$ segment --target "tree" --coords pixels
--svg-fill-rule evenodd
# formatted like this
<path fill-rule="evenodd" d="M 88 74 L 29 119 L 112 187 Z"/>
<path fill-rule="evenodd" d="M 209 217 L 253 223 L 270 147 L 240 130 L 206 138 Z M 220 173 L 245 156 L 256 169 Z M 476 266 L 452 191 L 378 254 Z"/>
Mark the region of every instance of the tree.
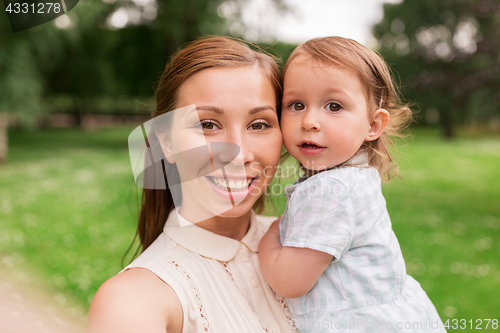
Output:
<path fill-rule="evenodd" d="M 2 19 L 0 23 L 0 162 L 7 160 L 7 126 L 9 118 L 15 118 L 19 124 L 29 127 L 34 127 L 37 116 L 42 114 L 48 110 L 50 106 L 46 98 L 52 94 L 50 87 L 50 76 L 61 62 L 65 61 L 63 52 L 66 45 L 67 32 L 58 28 L 51 22 L 13 34 L 9 26 L 8 20 Z M 109 6 L 94 2 L 91 7 L 88 16 L 95 17 L 104 12 Z M 95 29 L 99 26 L 87 24 L 74 31 L 83 31 L 89 27 Z M 73 33 L 71 37 L 78 38 L 78 34 Z"/>
<path fill-rule="evenodd" d="M 46 29 L 42 28 L 32 33 L 20 32 L 15 39 L 5 18 L 0 21 L 0 163 L 4 162 L 7 158 L 8 144 L 7 127 L 9 118 L 9 114 L 16 114 L 20 115 L 20 120 L 29 125 L 32 124 L 33 116 L 44 111 L 45 107 L 44 102 L 42 98 L 44 90 L 43 80 L 38 65 L 38 60 L 36 56 L 46 45 L 43 41 L 47 39 L 41 39 L 41 43 L 32 43 L 41 36 Z"/>
<path fill-rule="evenodd" d="M 230 34 L 230 28 L 227 23 L 236 21 L 248 0 L 150 0 L 146 1 L 82 1 L 64 17 L 66 23 L 56 26 L 53 21 L 15 34 L 10 31 L 7 20 L 0 20 L 0 112 L 8 112 L 23 120 L 25 124 L 33 123 L 34 116 L 48 110 L 62 100 L 70 107 L 78 120 L 83 113 L 95 112 L 101 98 L 116 99 L 126 96 L 136 97 L 153 95 L 155 81 L 161 74 L 171 54 L 183 44 L 203 34 Z M 236 9 L 231 18 L 218 14 L 222 4 Z M 4 127 L 0 126 L 0 147 L 6 146 L 6 135 L 1 134 Z M 268 0 L 271 5 L 281 8 L 282 0 Z M 239 38 L 245 31 L 241 29 L 232 34 Z M 107 112 L 113 112 L 116 106 L 111 106 Z"/>
<path fill-rule="evenodd" d="M 485 123 L 500 115 L 500 39 L 500 3 L 495 0 L 423 0 L 419 1 L 405 0 L 400 3 L 384 5 L 384 20 L 374 27 L 373 31 L 380 44 L 380 52 L 400 76 L 403 96 L 419 104 L 425 116 L 422 120 L 423 124 L 432 122 L 432 116 L 436 109 L 445 138 L 453 138 L 455 126 L 471 121 Z"/>

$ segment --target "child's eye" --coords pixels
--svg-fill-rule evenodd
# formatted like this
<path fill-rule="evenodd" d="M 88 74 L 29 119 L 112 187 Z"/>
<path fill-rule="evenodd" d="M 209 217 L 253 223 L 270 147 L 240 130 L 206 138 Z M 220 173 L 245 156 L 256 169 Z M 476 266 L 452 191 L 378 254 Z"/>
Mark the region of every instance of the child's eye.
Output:
<path fill-rule="evenodd" d="M 331 102 L 326 105 L 326 109 L 329 111 L 336 112 L 342 109 L 342 105 L 336 102 Z"/>
<path fill-rule="evenodd" d="M 205 120 L 200 122 L 202 130 L 214 130 L 220 127 L 214 122 L 209 120 Z"/>
<path fill-rule="evenodd" d="M 301 111 L 305 109 L 305 105 L 302 103 L 298 102 L 294 102 L 289 105 L 289 106 L 292 110 L 297 111 Z"/>
<path fill-rule="evenodd" d="M 262 130 L 271 127 L 271 125 L 269 123 L 261 121 L 262 122 L 257 122 L 250 125 L 249 128 L 253 130 Z"/>

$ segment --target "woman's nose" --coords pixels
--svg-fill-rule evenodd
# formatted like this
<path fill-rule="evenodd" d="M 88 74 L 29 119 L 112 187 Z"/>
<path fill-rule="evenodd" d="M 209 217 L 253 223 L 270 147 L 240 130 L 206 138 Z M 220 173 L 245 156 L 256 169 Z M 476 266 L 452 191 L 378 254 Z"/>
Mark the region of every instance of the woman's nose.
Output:
<path fill-rule="evenodd" d="M 251 142 L 250 138 L 248 138 L 242 133 L 232 133 L 226 137 L 227 143 L 231 144 L 228 149 L 221 151 L 218 158 L 227 163 L 231 163 L 235 165 L 244 165 L 247 163 L 254 161 L 254 155 L 252 151 Z"/>
<path fill-rule="evenodd" d="M 212 154 L 217 155 L 217 160 L 224 164 L 230 163 L 237 158 L 240 153 L 240 148 L 237 144 L 230 142 L 211 142 L 210 145 Z"/>
<path fill-rule="evenodd" d="M 302 130 L 309 131 L 318 131 L 321 129 L 320 124 L 318 117 L 318 116 L 315 111 L 310 109 L 305 112 L 302 120 L 302 124 L 301 126 Z"/>

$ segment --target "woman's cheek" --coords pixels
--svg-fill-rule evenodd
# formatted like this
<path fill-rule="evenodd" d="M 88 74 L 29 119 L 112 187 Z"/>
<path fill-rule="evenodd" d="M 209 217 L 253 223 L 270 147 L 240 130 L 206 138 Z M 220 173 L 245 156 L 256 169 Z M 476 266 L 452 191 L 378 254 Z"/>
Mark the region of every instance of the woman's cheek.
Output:
<path fill-rule="evenodd" d="M 265 141 L 265 146 L 262 151 L 267 155 L 266 160 L 265 175 L 268 177 L 273 177 L 280 160 L 282 147 L 283 143 L 283 138 L 280 130 L 277 130 L 272 137 Z"/>

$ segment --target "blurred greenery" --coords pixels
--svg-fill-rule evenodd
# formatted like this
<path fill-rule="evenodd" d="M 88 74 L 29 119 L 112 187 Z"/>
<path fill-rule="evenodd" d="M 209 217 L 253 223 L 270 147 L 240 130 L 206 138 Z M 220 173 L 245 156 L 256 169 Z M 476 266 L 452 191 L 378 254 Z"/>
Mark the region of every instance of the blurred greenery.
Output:
<path fill-rule="evenodd" d="M 154 93 L 154 87 L 171 55 L 183 44 L 205 34 L 221 34 L 241 37 L 246 29 L 239 21 L 242 9 L 249 0 L 222 0 L 102 1 L 83 0 L 66 15 L 66 20 L 51 22 L 13 34 L 6 19 L 0 20 L 0 112 L 14 113 L 24 122 L 33 122 L 33 115 L 52 110 L 54 102 L 61 109 L 58 99 L 71 100 L 66 110 L 77 114 L 103 112 L 96 109 L 96 100 L 129 97 L 132 105 L 134 99 L 150 98 Z M 281 0 L 270 0 L 270 4 L 280 11 L 286 8 Z M 113 111 L 123 111 L 123 106 Z"/>
<path fill-rule="evenodd" d="M 494 318 L 500 311 L 500 300 L 495 296 L 500 290 L 500 205 L 500 136 L 484 136 L 483 128 L 500 128 L 500 3 L 496 0 L 405 0 L 400 3 L 384 4 L 384 20 L 373 28 L 379 43 L 379 50 L 401 80 L 403 96 L 421 109 L 420 126 L 440 124 L 444 136 L 457 138 L 452 141 L 443 141 L 436 127 L 414 129 L 415 137 L 407 145 L 401 142 L 400 164 L 403 178 L 383 185 L 389 211 L 406 260 L 408 272 L 421 282 L 443 318 Z M 30 131 L 15 127 L 10 130 L 11 153 L 8 164 L 0 165 L 0 268 L 15 272 L 25 269 L 40 277 L 41 284 L 56 294 L 74 298 L 85 312 L 96 290 L 106 279 L 120 271 L 122 257 L 132 241 L 136 230 L 138 192 L 131 173 L 126 140 L 132 128 L 119 128 L 89 132 L 70 129 Z M 0 19 L 0 111 L 16 115 L 20 123 L 34 127 L 38 116 L 48 112 L 71 112 L 77 118 L 86 113 L 148 114 L 152 107 L 155 84 L 170 56 L 179 46 L 203 34 L 245 35 L 240 18 L 242 9 L 249 0 L 226 0 L 102 1 L 82 0 L 68 15 L 69 25 L 59 28 L 52 22 L 13 35 L 6 19 Z M 276 42 L 262 45 L 285 60 L 296 45 Z M 124 10 L 136 20 L 120 29 L 109 24 L 113 15 Z M 278 11 L 286 10 L 284 0 L 269 0 Z M 458 128 L 477 124 L 478 133 L 462 132 Z M 275 198 L 279 210 L 284 210 L 285 198 Z M 281 180 L 281 185 L 294 180 Z M 124 263 L 131 260 L 130 252 Z"/>
<path fill-rule="evenodd" d="M 446 318 L 495 318 L 500 311 L 500 299 L 491 296 L 500 292 L 500 269 L 499 265 L 500 241 L 500 141 L 498 136 L 481 136 L 457 133 L 458 138 L 453 141 L 442 141 L 438 130 L 414 130 L 414 138 L 403 148 L 399 158 L 403 179 L 393 181 L 383 186 L 394 229 L 403 251 L 408 272 L 420 282 L 437 308 L 444 322 Z"/>
<path fill-rule="evenodd" d="M 405 0 L 399 3 L 384 3 L 384 19 L 373 28 L 373 33 L 380 43 L 379 51 L 400 77 L 403 96 L 411 102 L 416 102 L 421 111 L 420 125 L 440 123 L 446 138 L 454 137 L 455 128 L 466 124 L 481 127 L 489 126 L 500 131 L 500 45 L 500 2 L 496 0 Z"/>
<path fill-rule="evenodd" d="M 10 132 L 12 147 L 10 163 L 0 167 L 0 252 L 4 256 L 2 261 L 6 268 L 13 269 L 17 265 L 38 270 L 49 288 L 55 292 L 62 291 L 76 297 L 87 309 L 90 298 L 105 278 L 115 274 L 121 269 L 120 261 L 135 232 L 134 206 L 135 184 L 131 173 L 127 143 L 127 136 L 130 131 L 117 129 L 95 133 L 86 133 L 74 130 L 30 131 L 19 130 Z"/>
<path fill-rule="evenodd" d="M 106 279 L 120 271 L 122 257 L 132 241 L 135 231 L 137 215 L 137 189 L 133 181 L 127 149 L 127 138 L 132 128 L 119 128 L 89 132 L 67 129 L 44 131 L 11 130 L 12 152 L 9 164 L 0 168 L 0 266 L 15 272 L 16 267 L 30 267 L 40 276 L 44 286 L 57 294 L 64 294 L 77 300 L 83 309 L 87 309 L 96 290 Z M 492 296 L 500 291 L 500 268 L 499 264 L 500 234 L 500 138 L 460 134 L 455 141 L 443 141 L 436 129 L 430 130 L 417 130 L 407 144 L 401 141 L 399 157 L 402 177 L 383 185 L 390 214 L 405 257 L 408 272 L 420 282 L 434 303 L 442 318 L 494 318 L 500 311 L 500 298 Z M 279 200 L 279 209 L 283 211 L 285 200 Z M 130 253 L 124 264 L 131 260 Z"/>
<path fill-rule="evenodd" d="M 249 0 L 163 0 L 127 1 L 113 0 L 103 1 L 81 0 L 78 5 L 65 16 L 33 28 L 12 34 L 6 14 L 0 21 L 0 163 L 7 158 L 7 144 L 2 113 L 9 113 L 11 120 L 19 126 L 32 127 L 46 123 L 47 113 L 52 112 L 70 113 L 73 117 L 73 123 L 82 127 L 84 114 L 150 114 L 156 84 L 170 56 L 182 45 L 202 35 L 218 34 L 242 37 L 247 29 L 241 22 L 242 9 Z M 263 45 L 275 54 L 286 58 L 294 46 L 278 42 L 271 45 Z M 283 0 L 269 0 L 269 6 L 274 8 L 278 13 L 286 10 Z"/>

